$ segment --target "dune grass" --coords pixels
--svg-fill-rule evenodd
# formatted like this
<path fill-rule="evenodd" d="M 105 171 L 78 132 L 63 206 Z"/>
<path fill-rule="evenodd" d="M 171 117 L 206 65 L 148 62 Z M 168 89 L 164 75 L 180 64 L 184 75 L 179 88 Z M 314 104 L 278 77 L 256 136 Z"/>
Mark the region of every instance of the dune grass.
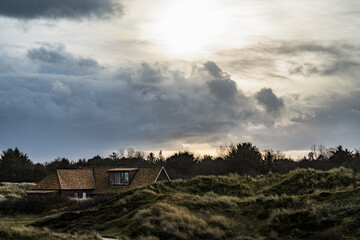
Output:
<path fill-rule="evenodd" d="M 47 228 L 38 228 L 22 226 L 11 226 L 3 224 L 0 224 L 0 239 L 5 239 L 28 240 L 50 240 L 48 239 L 56 240 L 102 240 L 101 236 L 94 232 L 90 233 L 72 234 L 63 233 L 55 232 Z"/>
<path fill-rule="evenodd" d="M 1 183 L 0 184 L 0 201 L 2 200 L 20 198 L 26 196 L 26 191 L 31 189 L 35 184 L 33 183 L 15 183 L 3 182 Z"/>
<path fill-rule="evenodd" d="M 189 180 L 177 180 L 170 183 L 158 183 L 139 189 L 126 192 L 103 201 L 96 205 L 81 211 L 71 211 L 35 222 L 32 226 L 41 227 L 46 227 L 59 231 L 68 232 L 75 231 L 97 231 L 102 235 L 122 239 L 300 239 L 360 239 L 360 189 L 358 185 L 360 181 L 360 175 L 344 168 L 340 168 L 325 172 L 308 169 L 299 169 L 284 175 L 271 174 L 254 178 L 233 174 L 226 176 L 199 176 Z"/>

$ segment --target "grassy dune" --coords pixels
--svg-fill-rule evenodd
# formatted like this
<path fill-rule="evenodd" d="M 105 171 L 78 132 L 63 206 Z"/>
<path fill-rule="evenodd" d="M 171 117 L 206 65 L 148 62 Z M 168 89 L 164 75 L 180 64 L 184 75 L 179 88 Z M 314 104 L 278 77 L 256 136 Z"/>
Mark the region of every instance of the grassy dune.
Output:
<path fill-rule="evenodd" d="M 26 191 L 31 189 L 35 184 L 33 183 L 7 183 L 9 182 L 1 183 L 0 181 L 0 201 L 2 200 L 18 198 L 22 198 L 22 197 L 26 196 Z"/>
<path fill-rule="evenodd" d="M 341 168 L 325 172 L 313 170 L 297 170 L 285 175 L 270 174 L 256 178 L 245 177 L 234 174 L 227 176 L 201 176 L 188 180 L 178 180 L 171 183 L 155 184 L 141 189 L 129 191 L 102 202 L 91 208 L 84 210 L 67 212 L 35 222 L 32 226 L 43 227 L 65 232 L 82 231 L 97 231 L 102 235 L 122 239 L 307 239 L 360 239 L 360 189 L 358 185 L 360 181 L 360 176 L 347 169 Z"/>
<path fill-rule="evenodd" d="M 5 239 L 28 240 L 50 240 L 48 239 L 57 240 L 99 240 L 102 238 L 98 234 L 94 233 L 86 234 L 74 234 L 60 233 L 54 232 L 47 228 L 43 229 L 31 227 L 20 226 L 14 227 L 16 226 L 11 226 L 4 224 L 0 224 L 0 239 Z"/>

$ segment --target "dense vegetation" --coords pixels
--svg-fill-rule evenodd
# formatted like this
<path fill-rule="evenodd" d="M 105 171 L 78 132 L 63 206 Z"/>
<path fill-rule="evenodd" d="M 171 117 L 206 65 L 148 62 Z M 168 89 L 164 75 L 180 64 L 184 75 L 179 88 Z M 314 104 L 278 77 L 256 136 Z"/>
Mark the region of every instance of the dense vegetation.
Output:
<path fill-rule="evenodd" d="M 360 203 L 359 199 L 360 189 L 358 185 L 360 181 L 360 174 L 354 172 L 350 169 L 340 168 L 327 171 L 321 171 L 310 169 L 299 169 L 284 175 L 273 174 L 261 175 L 257 177 L 241 176 L 237 174 L 232 174 L 225 176 L 199 176 L 189 180 L 176 180 L 170 183 L 155 184 L 140 189 L 129 191 L 100 202 L 87 209 L 79 211 L 67 211 L 33 222 L 31 226 L 41 228 L 46 227 L 55 231 L 66 232 L 78 231 L 83 232 L 96 231 L 102 235 L 122 239 L 307 239 L 360 239 Z"/>
<path fill-rule="evenodd" d="M 327 170 L 343 166 L 352 169 L 356 172 L 360 172 L 360 154 L 358 150 L 351 151 L 340 146 L 328 149 L 322 146 L 318 147 L 314 146 L 307 156 L 297 161 L 287 158 L 284 154 L 270 150 L 261 151 L 255 146 L 250 143 L 245 142 L 236 145 L 232 145 L 219 148 L 219 156 L 215 157 L 208 155 L 199 157 L 188 151 L 177 152 L 167 158 L 164 158 L 161 151 L 157 154 L 151 153 L 146 154 L 145 152 L 132 150 L 114 152 L 107 157 L 96 156 L 89 159 L 81 159 L 77 161 L 70 161 L 65 158 L 58 158 L 51 162 L 41 163 L 34 164 L 27 155 L 23 153 L 17 148 L 14 149 L 10 148 L 4 151 L 0 155 L 0 182 L 30 182 L 39 181 L 51 172 L 59 168 L 77 168 L 87 166 L 110 166 L 114 165 L 131 166 L 141 166 L 164 165 L 172 179 L 181 178 L 188 179 L 198 175 L 220 175 L 232 173 L 254 176 L 270 172 L 283 174 L 298 168 L 311 168 L 321 170 Z"/>

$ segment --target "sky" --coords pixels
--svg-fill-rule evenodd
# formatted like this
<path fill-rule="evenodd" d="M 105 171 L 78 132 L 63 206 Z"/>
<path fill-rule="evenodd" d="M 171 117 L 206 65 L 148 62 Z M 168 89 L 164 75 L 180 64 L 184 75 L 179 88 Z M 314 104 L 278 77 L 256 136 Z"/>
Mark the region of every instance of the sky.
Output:
<path fill-rule="evenodd" d="M 279 150 L 295 158 L 307 153 L 314 144 L 329 147 L 340 145 L 352 149 L 360 147 L 360 2 L 353 0 L 312 1 L 308 0 L 136 0 L 0 0 L 0 150 L 17 147 L 35 162 L 51 161 L 58 157 L 66 157 L 72 160 L 100 155 L 105 156 L 120 149 L 133 148 L 148 151 L 169 153 L 181 150 L 189 150 L 199 154 L 215 154 L 220 145 L 249 141 L 261 149 Z"/>

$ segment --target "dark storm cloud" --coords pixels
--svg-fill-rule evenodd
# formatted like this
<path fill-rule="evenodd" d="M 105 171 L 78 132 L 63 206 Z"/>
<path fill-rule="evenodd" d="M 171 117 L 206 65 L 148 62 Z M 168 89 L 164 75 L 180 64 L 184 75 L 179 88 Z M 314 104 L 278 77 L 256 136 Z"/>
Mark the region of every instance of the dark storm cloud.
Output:
<path fill-rule="evenodd" d="M 204 64 L 204 69 L 207 71 L 213 76 L 218 79 L 220 79 L 226 77 L 223 72 L 214 62 L 210 61 L 209 61 L 205 63 Z"/>
<path fill-rule="evenodd" d="M 211 92 L 214 96 L 221 100 L 234 100 L 239 93 L 236 82 L 230 79 L 230 76 L 229 76 L 220 69 L 214 62 L 209 61 L 205 63 L 204 64 L 204 71 L 208 72 L 214 79 L 210 81 L 207 82 L 207 86 L 208 85 Z"/>
<path fill-rule="evenodd" d="M 360 91 L 354 90 L 342 95 L 337 94 L 333 95 L 315 96 L 311 98 L 299 100 L 291 107 L 296 108 L 301 106 L 302 110 L 297 113 L 295 118 L 290 118 L 293 124 L 277 129 L 262 129 L 262 132 L 253 132 L 256 141 L 263 142 L 268 142 L 280 146 L 284 149 L 310 149 L 311 144 L 323 144 L 329 147 L 333 147 L 341 144 L 353 148 L 359 148 L 360 132 L 359 126 L 360 122 L 360 103 L 358 100 L 360 97 Z"/>
<path fill-rule="evenodd" d="M 4 60 L 0 59 L 0 72 L 7 72 L 12 70 L 12 66 L 8 63 L 7 64 Z"/>
<path fill-rule="evenodd" d="M 265 106 L 267 112 L 278 112 L 284 105 L 283 99 L 277 97 L 273 92 L 271 88 L 262 88 L 255 96 L 256 98 L 261 105 Z"/>
<path fill-rule="evenodd" d="M 8 70 L 0 72 L 0 131 L 2 135 L 0 146 L 28 146 L 23 151 L 39 148 L 49 156 L 57 157 L 69 152 L 77 156 L 101 154 L 100 150 L 115 149 L 120 147 L 157 145 L 158 146 L 179 146 L 179 142 L 216 144 L 235 140 L 229 139 L 229 135 L 238 136 L 235 141 L 243 141 L 242 136 L 251 136 L 251 140 L 256 144 L 271 143 L 271 146 L 281 146 L 285 149 L 293 149 L 300 146 L 306 148 L 310 145 L 321 143 L 330 146 L 340 143 L 329 141 L 355 135 L 360 136 L 357 132 L 360 119 L 359 91 L 349 91 L 342 96 L 330 93 L 319 96 L 285 95 L 274 94 L 275 88 L 263 88 L 254 94 L 244 94 L 241 88 L 220 66 L 213 62 L 195 65 L 190 75 L 175 70 L 167 64 L 146 62 L 121 66 L 115 71 L 104 68 L 94 59 L 76 56 L 70 53 L 62 46 L 45 45 L 27 51 L 27 61 L 10 58 L 0 54 L 0 66 Z M 351 137 L 353 141 L 360 140 L 356 137 Z"/>
<path fill-rule="evenodd" d="M 66 57 L 58 50 L 62 50 L 61 49 L 55 50 L 48 50 L 43 47 L 42 47 L 38 49 L 33 49 L 29 51 L 28 52 L 27 56 L 32 60 L 35 62 L 41 62 L 53 64 L 58 64 L 65 61 L 66 59 Z"/>
<path fill-rule="evenodd" d="M 104 68 L 98 63 L 98 62 L 90 58 L 86 58 L 76 57 L 66 51 L 64 46 L 47 46 L 43 46 L 39 48 L 29 50 L 27 53 L 27 57 L 32 61 L 37 64 L 40 68 L 40 72 L 45 73 L 53 73 L 69 75 L 74 74 L 87 74 L 96 72 Z"/>
<path fill-rule="evenodd" d="M 211 91 L 217 98 L 225 100 L 234 98 L 237 93 L 237 89 L 236 84 L 234 81 L 227 79 L 223 80 L 213 80 L 207 83 Z"/>
<path fill-rule="evenodd" d="M 76 20 L 82 19 L 99 18 L 99 19 L 108 18 L 114 15 L 118 15 L 122 13 L 123 9 L 122 5 L 116 0 L 60 0 L 62 1 L 54 0 L 0 0 L 0 15 L 20 19 L 26 19 L 26 20 L 39 18 L 58 19 L 62 18 Z"/>
<path fill-rule="evenodd" d="M 50 153 L 62 154 L 75 151 L 86 152 L 92 149 L 118 148 L 122 144 L 133 142 L 138 144 L 145 143 L 167 144 L 176 141 L 202 141 L 227 134 L 230 129 L 251 121 L 252 117 L 257 113 L 255 103 L 243 94 L 234 81 L 214 63 L 202 65 L 195 66 L 191 76 L 169 69 L 166 64 L 145 62 L 124 67 L 119 67 L 116 72 L 101 68 L 96 61 L 75 56 L 67 52 L 64 47 L 52 47 L 47 45 L 39 48 L 29 50 L 27 56 L 30 61 L 12 65 L 14 68 L 12 73 L 0 73 L 0 132 L 5 134 L 0 140 L 0 146 L 12 144 L 19 146 L 28 145 L 38 145 Z M 21 138 L 24 132 L 29 139 Z M 70 138 L 75 145 L 67 144 Z"/>
<path fill-rule="evenodd" d="M 135 78 L 141 82 L 146 83 L 159 83 L 163 81 L 165 79 L 166 69 L 162 69 L 165 67 L 158 64 L 150 65 L 150 64 L 146 62 L 142 62 L 140 66 L 136 69 L 135 74 Z"/>

